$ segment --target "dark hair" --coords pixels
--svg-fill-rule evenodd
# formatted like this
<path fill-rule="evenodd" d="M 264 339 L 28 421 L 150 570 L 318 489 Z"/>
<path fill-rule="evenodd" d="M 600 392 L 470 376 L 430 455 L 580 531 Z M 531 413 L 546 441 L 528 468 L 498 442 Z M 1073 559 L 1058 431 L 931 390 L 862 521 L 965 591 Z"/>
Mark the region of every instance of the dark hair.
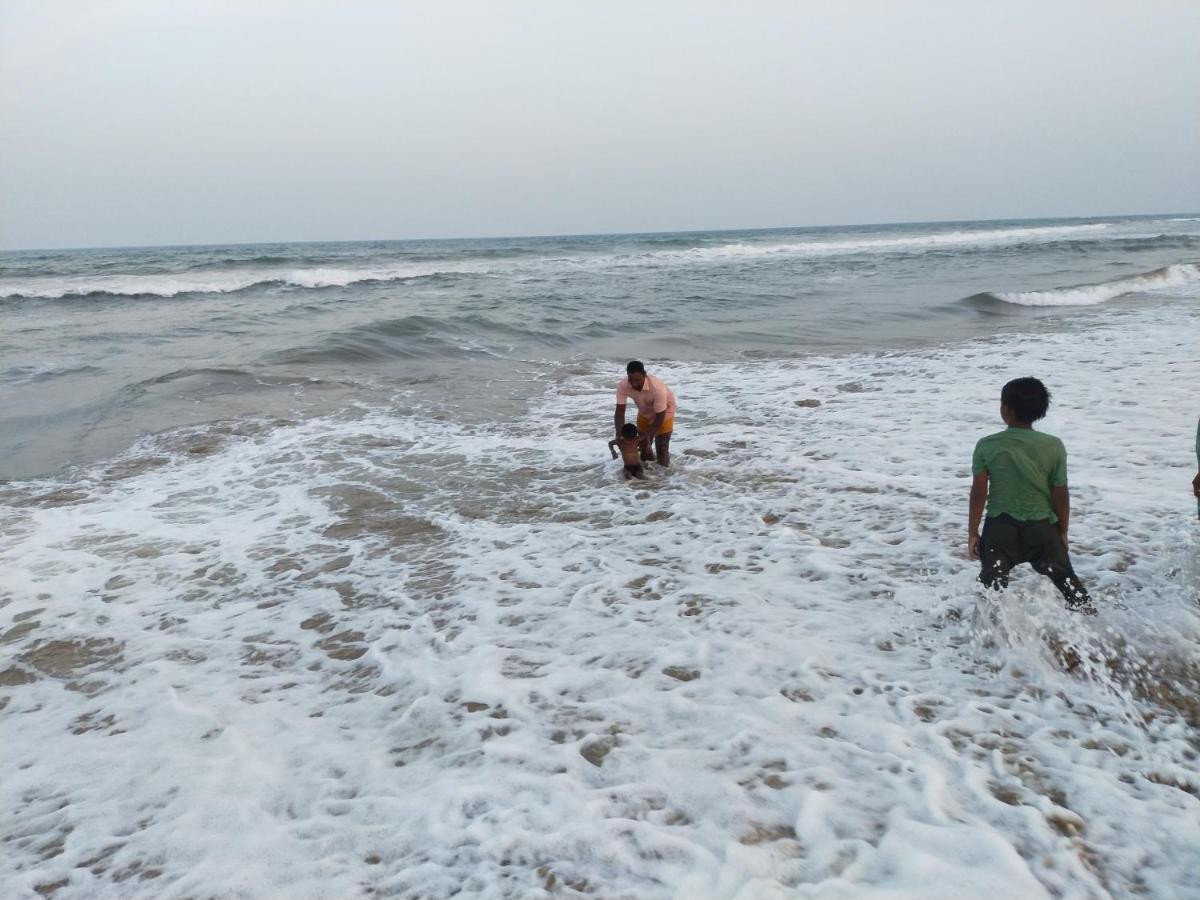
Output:
<path fill-rule="evenodd" d="M 622 428 L 621 435 L 625 438 L 636 438 L 639 432 L 635 423 L 626 423 Z"/>
<path fill-rule="evenodd" d="M 628 363 L 626 367 L 627 374 L 641 373 L 645 375 L 645 367 L 641 361 L 633 360 Z"/>
<path fill-rule="evenodd" d="M 1044 384 L 1037 378 L 1025 377 L 1013 380 L 1004 385 L 1001 396 L 1001 402 L 1009 407 L 1017 417 L 1018 421 L 1031 423 L 1045 417 L 1049 405 L 1050 395 Z"/>

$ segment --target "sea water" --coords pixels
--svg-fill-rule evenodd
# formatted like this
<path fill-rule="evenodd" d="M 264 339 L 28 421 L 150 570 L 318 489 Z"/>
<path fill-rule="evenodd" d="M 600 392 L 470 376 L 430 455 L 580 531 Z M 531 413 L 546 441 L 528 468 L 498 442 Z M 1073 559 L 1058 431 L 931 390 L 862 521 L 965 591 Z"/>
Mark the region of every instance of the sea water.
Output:
<path fill-rule="evenodd" d="M 1179 216 L 561 238 L 20 252 L 0 255 L 0 710 L 4 848 L 0 876 L 11 896 L 267 897 L 446 896 L 759 897 L 1192 897 L 1200 870 L 1200 620 L 1192 446 L 1199 409 L 1200 217 Z M 1044 429 L 1063 437 L 1070 453 L 1073 559 L 1101 609 L 1094 619 L 1068 615 L 1050 584 L 1023 569 L 1002 598 L 982 594 L 965 551 L 969 456 L 976 438 L 997 429 L 999 386 L 1022 374 L 1042 377 L 1054 396 Z M 607 455 L 615 382 L 637 356 L 679 396 L 672 469 L 631 488 Z"/>

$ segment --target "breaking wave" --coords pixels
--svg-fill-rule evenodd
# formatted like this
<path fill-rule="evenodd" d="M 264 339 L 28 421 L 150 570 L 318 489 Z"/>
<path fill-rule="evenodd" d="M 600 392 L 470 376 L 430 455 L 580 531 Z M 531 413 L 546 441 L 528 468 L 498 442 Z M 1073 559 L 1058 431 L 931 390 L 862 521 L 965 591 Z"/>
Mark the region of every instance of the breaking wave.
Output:
<path fill-rule="evenodd" d="M 1134 293 L 1146 293 L 1200 285 L 1200 265 L 1188 263 L 1171 265 L 1134 276 L 1110 280 L 1098 283 L 1069 286 L 1042 291 L 1020 292 L 987 292 L 968 299 L 994 300 L 1026 307 L 1083 306 L 1100 304 L 1121 296 Z"/>

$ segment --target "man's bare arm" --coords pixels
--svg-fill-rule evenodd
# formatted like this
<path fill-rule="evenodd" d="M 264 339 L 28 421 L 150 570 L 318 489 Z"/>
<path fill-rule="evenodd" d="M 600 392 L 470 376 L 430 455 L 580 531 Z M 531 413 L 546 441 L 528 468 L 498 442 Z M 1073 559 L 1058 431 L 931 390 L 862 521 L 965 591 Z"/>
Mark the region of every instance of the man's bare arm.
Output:
<path fill-rule="evenodd" d="M 1053 508 L 1058 520 L 1057 526 L 1061 534 L 1064 544 L 1068 544 L 1068 533 L 1070 513 L 1070 504 L 1069 489 L 1067 485 L 1051 486 L 1051 499 Z"/>
<path fill-rule="evenodd" d="M 989 479 L 989 473 L 985 471 L 973 476 L 969 502 L 968 543 L 968 555 L 973 559 L 978 559 L 980 555 L 980 544 L 979 528 L 988 495 Z"/>
<path fill-rule="evenodd" d="M 649 427 L 646 431 L 642 433 L 642 437 L 652 438 L 658 435 L 660 429 L 666 418 L 666 410 L 656 414 Z"/>
<path fill-rule="evenodd" d="M 626 419 L 626 404 L 617 404 L 615 408 L 614 419 L 614 430 L 618 438 Z"/>

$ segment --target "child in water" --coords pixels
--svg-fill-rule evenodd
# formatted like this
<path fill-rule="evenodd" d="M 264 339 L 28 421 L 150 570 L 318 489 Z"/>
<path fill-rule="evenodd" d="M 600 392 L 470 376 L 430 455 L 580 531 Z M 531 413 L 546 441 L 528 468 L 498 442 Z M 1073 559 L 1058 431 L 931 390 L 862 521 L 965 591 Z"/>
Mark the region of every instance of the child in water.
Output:
<path fill-rule="evenodd" d="M 1067 483 L 1067 454 L 1061 439 L 1032 429 L 1032 424 L 1046 415 L 1050 393 L 1037 378 L 1021 378 L 1008 382 L 1002 389 L 1000 415 L 1008 428 L 979 440 L 973 454 L 967 549 L 971 558 L 981 560 L 980 580 L 986 587 L 998 590 L 1006 588 L 1010 569 L 1026 561 L 1039 573 L 1049 576 L 1065 599 L 1068 610 L 1096 614 L 1088 593 L 1075 574 L 1068 555 L 1069 493 Z M 986 501 L 987 517 L 980 535 L 979 527 Z"/>
<path fill-rule="evenodd" d="M 621 430 L 621 436 L 608 443 L 613 459 L 617 459 L 617 451 L 619 447 L 624 465 L 624 477 L 627 481 L 632 478 L 645 480 L 645 476 L 640 454 L 642 447 L 649 444 L 649 437 L 639 437 L 638 427 L 632 423 L 626 423 Z"/>

